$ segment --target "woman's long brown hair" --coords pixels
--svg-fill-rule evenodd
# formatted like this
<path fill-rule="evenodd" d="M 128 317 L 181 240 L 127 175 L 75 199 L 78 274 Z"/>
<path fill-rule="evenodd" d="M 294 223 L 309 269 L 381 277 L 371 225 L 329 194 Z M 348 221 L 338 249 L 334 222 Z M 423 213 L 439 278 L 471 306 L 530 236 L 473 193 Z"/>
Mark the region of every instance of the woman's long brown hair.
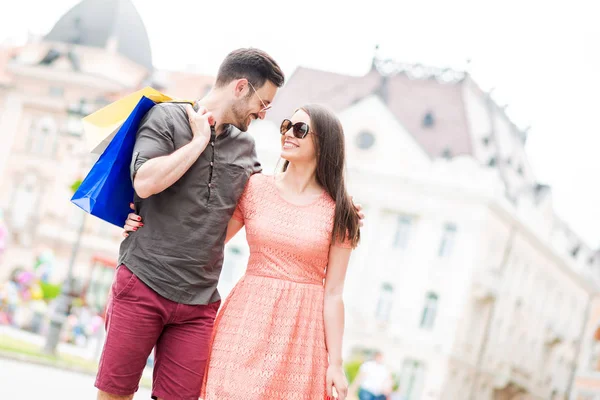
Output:
<path fill-rule="evenodd" d="M 360 239 L 359 215 L 346 189 L 345 180 L 345 139 L 342 125 L 336 115 L 331 110 L 324 106 L 316 104 L 310 104 L 299 108 L 310 116 L 310 126 L 317 156 L 316 178 L 318 182 L 327 192 L 335 202 L 335 213 L 332 239 L 334 243 L 341 243 L 347 241 L 355 248 Z M 287 169 L 289 162 L 286 161 L 283 166 L 283 172 Z"/>

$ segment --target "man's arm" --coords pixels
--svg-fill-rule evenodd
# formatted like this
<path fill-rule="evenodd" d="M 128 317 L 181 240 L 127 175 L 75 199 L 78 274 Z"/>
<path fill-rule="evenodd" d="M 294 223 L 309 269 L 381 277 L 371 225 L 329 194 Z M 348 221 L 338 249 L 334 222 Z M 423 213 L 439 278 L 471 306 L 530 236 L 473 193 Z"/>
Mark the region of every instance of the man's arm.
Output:
<path fill-rule="evenodd" d="M 191 142 L 175 151 L 173 143 L 173 124 L 168 110 L 163 107 L 156 107 L 140 127 L 136 139 L 136 144 L 134 150 L 134 160 L 132 173 L 134 189 L 139 197 L 145 198 L 161 192 L 175 183 L 183 176 L 196 161 L 209 143 L 211 134 L 210 123 L 213 116 L 202 106 L 197 113 L 189 106 L 187 110 L 193 134 L 193 138 Z"/>
<path fill-rule="evenodd" d="M 190 143 L 182 147 L 170 155 L 154 158 L 149 160 L 142 165 L 137 172 L 134 179 L 134 188 L 139 197 L 146 198 L 161 192 L 172 185 L 180 179 L 196 161 L 206 147 L 208 143 L 200 140 L 192 140 Z"/>

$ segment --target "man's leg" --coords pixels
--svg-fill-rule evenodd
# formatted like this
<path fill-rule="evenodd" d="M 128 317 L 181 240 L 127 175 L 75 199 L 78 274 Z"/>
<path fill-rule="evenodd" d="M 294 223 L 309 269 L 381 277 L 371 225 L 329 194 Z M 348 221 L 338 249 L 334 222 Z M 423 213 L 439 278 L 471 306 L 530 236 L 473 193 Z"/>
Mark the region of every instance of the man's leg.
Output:
<path fill-rule="evenodd" d="M 124 400 L 131 399 L 137 390 L 146 362 L 162 331 L 168 310 L 165 310 L 159 295 L 144 284 L 128 269 L 123 265 L 118 268 L 111 290 L 111 298 L 107 309 L 106 326 L 107 334 L 99 365 L 95 386 L 99 389 L 98 399 L 103 400 L 115 399 Z"/>
<path fill-rule="evenodd" d="M 206 305 L 197 306 L 178 304 L 173 322 L 165 327 L 158 341 L 155 352 L 155 360 L 153 390 L 152 396 L 161 400 L 198 400 L 203 382 L 215 317 L 219 307 L 219 302 Z"/>
<path fill-rule="evenodd" d="M 134 394 L 123 396 L 114 395 L 98 390 L 97 400 L 132 400 L 134 395 Z"/>

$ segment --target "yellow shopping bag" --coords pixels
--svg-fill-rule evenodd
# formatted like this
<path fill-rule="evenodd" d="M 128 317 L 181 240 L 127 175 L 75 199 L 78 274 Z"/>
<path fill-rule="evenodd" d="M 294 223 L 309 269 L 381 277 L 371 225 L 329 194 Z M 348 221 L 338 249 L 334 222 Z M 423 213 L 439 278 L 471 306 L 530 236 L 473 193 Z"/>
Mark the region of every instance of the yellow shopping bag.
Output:
<path fill-rule="evenodd" d="M 119 129 L 134 109 L 140 100 L 144 96 L 157 103 L 175 101 L 174 99 L 150 87 L 146 87 L 142 89 L 124 97 L 83 118 L 83 124 L 84 134 L 88 150 L 99 155 L 104 151 Z M 181 100 L 177 101 L 193 104 L 193 101 Z"/>
<path fill-rule="evenodd" d="M 99 157 L 72 197 L 71 202 L 90 214 L 117 226 L 121 226 L 129 211 L 129 204 L 134 200 L 134 192 L 130 172 L 133 151 L 139 125 L 148 112 L 159 102 L 176 102 L 170 98 L 148 87 L 142 91 L 130 95 L 102 109 L 86 118 L 88 127 L 89 141 L 94 153 L 99 153 Z"/>

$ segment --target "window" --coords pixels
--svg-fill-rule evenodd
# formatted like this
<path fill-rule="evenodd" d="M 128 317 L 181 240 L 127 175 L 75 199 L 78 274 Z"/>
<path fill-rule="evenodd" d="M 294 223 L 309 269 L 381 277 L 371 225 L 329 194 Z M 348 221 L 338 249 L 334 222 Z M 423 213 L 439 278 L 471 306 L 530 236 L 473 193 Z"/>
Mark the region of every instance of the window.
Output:
<path fill-rule="evenodd" d="M 424 365 L 419 361 L 407 359 L 403 363 L 400 379 L 400 389 L 401 393 L 405 398 L 407 400 L 415 400 L 420 399 L 420 395 L 422 390 L 424 379 Z"/>
<path fill-rule="evenodd" d="M 82 135 L 83 131 L 83 123 L 81 117 L 78 117 L 73 115 L 69 115 L 67 119 L 67 131 L 69 135 L 76 136 L 78 137 Z"/>
<path fill-rule="evenodd" d="M 448 257 L 451 253 L 453 249 L 457 228 L 455 224 L 448 223 L 444 226 L 444 230 L 442 236 L 438 253 L 439 257 Z"/>
<path fill-rule="evenodd" d="M 394 290 L 392 285 L 388 283 L 384 283 L 381 288 L 379 299 L 377 306 L 376 313 L 376 319 L 381 322 L 388 322 L 389 320 L 393 303 Z"/>
<path fill-rule="evenodd" d="M 32 123 L 29 134 L 29 151 L 32 153 L 42 155 L 54 155 L 56 148 L 56 134 L 57 130 L 55 121 L 50 117 L 44 117 Z"/>
<path fill-rule="evenodd" d="M 564 333 L 562 330 L 563 324 L 567 317 L 565 312 L 569 312 L 569 310 L 565 308 L 568 307 L 568 304 L 564 297 L 563 293 L 559 291 L 555 298 L 554 313 L 553 311 L 555 324 L 556 329 L 560 331 L 560 333 Z M 575 310 L 572 311 L 575 312 Z"/>
<path fill-rule="evenodd" d="M 89 102 L 82 98 L 76 103 L 70 104 L 67 110 L 67 131 L 69 135 L 76 136 L 81 136 L 83 132 L 83 125 L 82 118 L 94 111 L 95 107 L 93 103 L 89 103 Z M 99 99 L 101 102 L 102 100 L 100 97 Z M 99 106 L 100 104 L 96 105 Z"/>
<path fill-rule="evenodd" d="M 50 133 L 48 127 L 44 126 L 39 129 L 39 131 L 34 135 L 36 135 L 35 139 L 32 144 L 32 148 L 31 149 L 33 153 L 39 154 L 43 154 L 49 138 Z"/>
<path fill-rule="evenodd" d="M 373 146 L 375 142 L 375 138 L 374 134 L 368 131 L 362 131 L 357 135 L 356 140 L 357 147 L 363 150 L 367 150 Z"/>
<path fill-rule="evenodd" d="M 32 174 L 27 174 L 16 186 L 12 196 L 11 209 L 11 224 L 14 229 L 17 230 L 25 229 L 29 223 L 31 218 L 35 213 L 38 203 L 38 191 L 39 185 L 36 176 Z"/>
<path fill-rule="evenodd" d="M 94 99 L 94 108 L 98 109 L 106 106 L 110 104 L 111 102 L 107 97 L 103 96 L 99 96 Z"/>
<path fill-rule="evenodd" d="M 397 223 L 395 235 L 393 245 L 394 248 L 402 249 L 406 249 L 409 241 L 412 222 L 412 217 L 402 215 L 397 218 Z"/>
<path fill-rule="evenodd" d="M 572 296 L 570 299 L 570 305 L 568 306 L 565 304 L 566 307 L 569 307 L 566 312 L 567 317 L 564 321 L 564 326 L 565 332 L 572 334 L 575 332 L 575 328 L 578 324 L 576 319 L 578 314 L 581 315 L 576 299 Z"/>
<path fill-rule="evenodd" d="M 61 53 L 57 50 L 53 48 L 51 48 L 46 54 L 43 59 L 38 63 L 41 65 L 50 65 L 59 58 L 61 57 Z"/>
<path fill-rule="evenodd" d="M 432 127 L 435 123 L 435 119 L 433 113 L 430 111 L 425 114 L 425 115 L 422 122 L 423 127 Z"/>
<path fill-rule="evenodd" d="M 421 319 L 420 326 L 423 329 L 429 330 L 433 329 L 436 317 L 438 304 L 438 295 L 432 292 L 428 292 L 426 296 Z"/>
<path fill-rule="evenodd" d="M 49 89 L 49 93 L 51 97 L 63 97 L 64 93 L 64 89 L 62 87 L 52 86 Z"/>

